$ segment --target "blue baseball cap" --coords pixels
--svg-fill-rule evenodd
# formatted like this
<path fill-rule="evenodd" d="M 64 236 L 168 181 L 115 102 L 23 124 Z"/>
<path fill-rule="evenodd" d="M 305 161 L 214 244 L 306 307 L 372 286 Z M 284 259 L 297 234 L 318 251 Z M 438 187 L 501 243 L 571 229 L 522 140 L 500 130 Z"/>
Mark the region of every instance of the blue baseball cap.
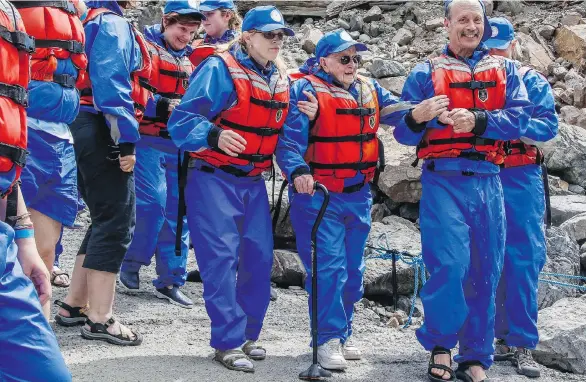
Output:
<path fill-rule="evenodd" d="M 200 16 L 203 20 L 205 17 L 200 11 L 196 0 L 167 0 L 163 12 L 164 14 L 175 13 L 183 15 L 192 14 Z"/>
<path fill-rule="evenodd" d="M 201 11 L 206 12 L 210 12 L 219 9 L 234 9 L 235 7 L 233 0 L 202 0 L 199 5 L 200 12 Z"/>
<path fill-rule="evenodd" d="M 484 4 L 482 0 L 478 0 L 481 6 L 484 17 L 484 30 L 482 38 L 481 37 L 481 42 L 485 42 L 486 41 L 490 38 L 492 33 L 491 32 L 489 24 L 489 20 L 486 14 L 486 12 Z M 444 3 L 445 15 L 447 18 L 448 14 L 448 6 L 454 1 L 452 0 L 445 0 Z"/>
<path fill-rule="evenodd" d="M 327 33 L 318 41 L 315 52 L 316 58 L 326 57 L 333 53 L 341 52 L 353 46 L 355 47 L 357 51 L 364 51 L 369 50 L 365 44 L 356 41 L 343 29 L 338 29 Z"/>
<path fill-rule="evenodd" d="M 245 32 L 254 30 L 264 32 L 270 32 L 281 28 L 287 36 L 294 36 L 295 34 L 293 30 L 285 26 L 283 17 L 280 11 L 275 6 L 259 6 L 248 11 L 245 16 L 242 25 L 242 31 Z"/>
<path fill-rule="evenodd" d="M 511 43 L 515 39 L 515 35 L 513 26 L 507 19 L 502 17 L 492 18 L 489 20 L 490 24 L 491 34 L 491 38 L 484 43 L 490 49 L 507 49 Z"/>

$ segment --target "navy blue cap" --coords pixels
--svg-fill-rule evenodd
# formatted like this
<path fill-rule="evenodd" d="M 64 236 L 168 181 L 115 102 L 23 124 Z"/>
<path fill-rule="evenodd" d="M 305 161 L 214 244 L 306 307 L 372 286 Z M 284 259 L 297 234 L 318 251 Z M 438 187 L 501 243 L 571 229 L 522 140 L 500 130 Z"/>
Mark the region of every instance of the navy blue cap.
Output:
<path fill-rule="evenodd" d="M 219 9 L 234 9 L 235 7 L 233 0 L 202 0 L 199 5 L 200 12 L 201 11 L 206 12 L 210 12 Z"/>
<path fill-rule="evenodd" d="M 353 46 L 355 47 L 357 51 L 364 51 L 369 50 L 365 44 L 355 41 L 344 29 L 338 29 L 327 33 L 318 41 L 315 52 L 316 58 L 326 57 L 333 53 L 341 52 Z"/>
<path fill-rule="evenodd" d="M 242 25 L 242 32 L 257 30 L 255 31 L 268 32 L 273 31 L 281 28 L 287 36 L 294 36 L 295 34 L 293 30 L 285 26 L 283 17 L 280 11 L 275 6 L 259 6 L 248 11 L 245 16 Z"/>
<path fill-rule="evenodd" d="M 489 20 L 487 16 L 486 17 L 486 12 L 484 4 L 482 0 L 478 0 L 481 6 L 484 17 L 484 32 L 480 42 L 484 42 L 490 38 L 492 33 L 491 32 L 489 24 Z M 447 18 L 448 14 L 448 7 L 450 3 L 454 0 L 445 0 L 444 3 L 445 15 Z"/>
<path fill-rule="evenodd" d="M 163 12 L 164 14 L 175 13 L 183 15 L 192 14 L 200 16 L 203 19 L 205 19 L 204 15 L 200 11 L 196 0 L 167 0 Z"/>
<path fill-rule="evenodd" d="M 484 43 L 490 49 L 507 49 L 511 43 L 515 38 L 514 27 L 507 19 L 502 17 L 492 18 L 489 20 L 490 24 L 491 34 L 491 38 Z"/>

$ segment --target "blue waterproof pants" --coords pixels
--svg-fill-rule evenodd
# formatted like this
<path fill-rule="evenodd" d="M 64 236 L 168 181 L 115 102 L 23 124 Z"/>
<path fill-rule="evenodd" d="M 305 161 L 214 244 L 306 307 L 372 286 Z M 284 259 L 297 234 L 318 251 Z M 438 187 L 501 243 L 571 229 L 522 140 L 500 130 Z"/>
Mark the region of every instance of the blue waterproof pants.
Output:
<path fill-rule="evenodd" d="M 122 267 L 122 271 L 131 272 L 138 272 L 141 266 L 148 266 L 155 254 L 157 278 L 152 284 L 158 289 L 172 285 L 181 286 L 185 283 L 189 233 L 185 216 L 183 225 L 182 256 L 175 256 L 175 238 L 178 216 L 178 150 L 171 140 L 156 137 L 142 136 L 136 147 L 137 162 L 135 167 L 136 207 L 137 221 L 133 240 L 126 254 Z"/>
<path fill-rule="evenodd" d="M 363 297 L 363 275 L 365 268 L 363 255 L 371 224 L 371 212 L 372 199 L 369 185 L 365 185 L 361 190 L 353 193 L 330 193 L 330 202 L 317 233 L 318 289 L 318 346 L 334 338 L 339 338 L 343 343 L 352 333 L 352 327 L 354 304 Z M 309 303 L 311 318 L 311 275 L 312 271 L 311 252 L 311 231 L 323 201 L 323 194 L 317 191 L 314 196 L 290 192 L 291 210 L 291 221 L 296 234 L 298 252 L 308 274 L 305 287 L 310 294 Z"/>
<path fill-rule="evenodd" d="M 262 177 L 237 177 L 215 168 L 202 161 L 196 161 L 190 166 L 186 191 L 187 214 L 192 240 L 204 287 L 203 295 L 207 312 L 211 321 L 211 346 L 222 351 L 239 347 L 247 340 L 258 340 L 270 298 L 270 284 L 273 259 L 273 239 L 267 192 Z"/>
<path fill-rule="evenodd" d="M 497 291 L 496 304 L 496 337 L 504 340 L 510 346 L 534 349 L 539 339 L 537 326 L 538 308 L 537 298 L 538 292 L 538 278 L 546 260 L 546 246 L 544 226 L 545 195 L 541 169 L 539 165 L 529 165 L 501 170 L 500 175 L 504 194 L 507 228 L 506 246 L 503 271 Z"/>
<path fill-rule="evenodd" d="M 486 369 L 493 363 L 494 344 L 495 294 L 502 267 L 505 241 L 505 223 L 502 186 L 498 174 L 479 174 L 467 176 L 455 171 L 433 172 L 424 168 L 422 179 L 422 194 L 420 206 L 420 222 L 423 258 L 430 277 L 420 293 L 425 313 L 424 325 L 417 331 L 417 338 L 427 351 L 437 346 L 452 349 L 459 341 L 459 354 L 455 358 L 455 362 L 480 361 Z"/>
<path fill-rule="evenodd" d="M 71 381 L 71 376 L 61 354 L 57 340 L 48 322 L 43 315 L 36 291 L 33 284 L 24 274 L 17 257 L 17 247 L 14 241 L 14 231 L 5 222 L 0 222 L 0 381 L 39 382 L 49 381 L 54 382 L 66 382 Z"/>

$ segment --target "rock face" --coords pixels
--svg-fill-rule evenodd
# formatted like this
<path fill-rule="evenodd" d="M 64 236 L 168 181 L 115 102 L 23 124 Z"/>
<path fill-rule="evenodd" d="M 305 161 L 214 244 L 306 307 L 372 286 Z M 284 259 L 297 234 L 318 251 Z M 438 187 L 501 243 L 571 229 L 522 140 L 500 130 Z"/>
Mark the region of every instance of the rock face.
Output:
<path fill-rule="evenodd" d="M 390 216 L 384 219 L 382 223 L 373 223 L 367 245 L 408 252 L 415 255 L 419 254 L 421 250 L 420 235 L 419 231 L 414 224 L 404 219 L 397 216 Z M 366 269 L 364 277 L 365 296 L 392 296 L 392 260 L 372 259 L 366 261 Z M 398 294 L 407 295 L 413 293 L 414 287 L 414 269 L 401 261 L 397 261 Z M 370 249 L 366 249 L 365 254 L 370 255 L 375 252 Z"/>
<path fill-rule="evenodd" d="M 420 181 L 421 175 L 421 171 L 420 167 L 412 167 L 411 165 L 416 157 L 415 152 L 415 147 L 411 147 L 402 145 L 396 141 L 390 131 L 381 132 L 379 129 L 379 135 L 385 146 L 385 158 L 386 166 L 385 170 L 380 176 L 378 185 L 381 190 L 395 202 L 403 202 L 414 203 L 418 202 L 421 197 L 421 185 Z"/>
<path fill-rule="evenodd" d="M 566 196 L 551 196 L 552 225 L 558 226 L 568 220 L 579 214 L 586 213 L 586 196 L 582 195 L 570 195 Z"/>
<path fill-rule="evenodd" d="M 310 54 L 314 54 L 317 43 L 321 38 L 323 36 L 323 32 L 311 26 L 307 25 L 303 29 L 303 34 L 301 40 L 301 44 L 304 51 Z"/>
<path fill-rule="evenodd" d="M 579 298 L 572 298 L 562 299 L 549 308 L 540 311 L 538 325 L 540 336 L 540 341 L 533 353 L 534 359 L 545 366 L 569 372 L 580 374 L 586 374 L 586 295 Z"/>
<path fill-rule="evenodd" d="M 304 286 L 305 279 L 307 275 L 304 266 L 296 252 L 284 250 L 274 250 L 274 257 L 273 266 L 271 274 L 271 280 L 281 287 L 294 286 Z"/>
<path fill-rule="evenodd" d="M 548 48 L 543 46 L 535 40 L 530 36 L 521 32 L 517 32 L 516 37 L 526 53 L 524 55 L 525 60 L 523 61 L 528 61 L 531 65 L 541 72 L 546 73 L 549 65 L 553 62 L 551 57 L 551 53 L 548 53 Z"/>
<path fill-rule="evenodd" d="M 395 96 L 400 96 L 404 85 L 406 80 L 406 76 L 400 76 L 398 77 L 391 77 L 379 79 L 378 82 L 382 87 L 392 92 Z"/>
<path fill-rule="evenodd" d="M 545 162 L 549 170 L 559 176 L 564 180 L 570 183 L 586 187 L 586 130 L 579 127 L 560 123 L 559 126 L 558 136 L 545 144 L 543 148 L 545 156 Z"/>
<path fill-rule="evenodd" d="M 394 77 L 403 76 L 406 74 L 406 70 L 404 66 L 396 61 L 384 60 L 377 58 L 373 60 L 373 61 L 369 69 L 373 76 L 376 78 Z"/>
<path fill-rule="evenodd" d="M 568 26 L 563 26 L 557 30 L 554 40 L 554 46 L 556 51 L 559 56 L 572 63 L 577 68 L 583 70 L 586 63 L 586 24 L 578 24 L 580 25 Z"/>
<path fill-rule="evenodd" d="M 569 235 L 572 240 L 580 243 L 586 241 L 586 213 L 582 213 L 577 215 L 576 215 L 571 218 L 560 225 L 560 228 L 565 230 Z"/>
<path fill-rule="evenodd" d="M 571 239 L 566 231 L 558 227 L 553 227 L 547 230 L 546 238 L 547 244 L 547 260 L 543 272 L 571 275 L 579 275 L 579 247 L 577 243 Z M 567 288 L 561 286 L 540 282 L 539 286 L 538 303 L 539 309 L 543 309 L 552 305 L 557 301 L 563 298 L 570 297 L 575 297 L 577 293 L 575 289 Z M 565 279 L 562 279 L 550 278 L 556 281 L 569 282 Z"/>

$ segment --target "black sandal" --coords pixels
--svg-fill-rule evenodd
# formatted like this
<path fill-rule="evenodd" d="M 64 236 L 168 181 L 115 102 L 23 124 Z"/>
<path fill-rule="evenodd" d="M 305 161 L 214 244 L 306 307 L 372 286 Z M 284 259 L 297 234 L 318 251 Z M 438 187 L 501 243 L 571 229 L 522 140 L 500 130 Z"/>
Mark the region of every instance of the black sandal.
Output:
<path fill-rule="evenodd" d="M 54 304 L 65 310 L 69 313 L 69 317 L 64 316 L 58 313 L 54 317 L 57 324 L 66 327 L 70 327 L 84 324 L 88 316 L 82 312 L 88 307 L 72 307 L 65 303 L 59 300 L 55 300 Z"/>
<path fill-rule="evenodd" d="M 127 336 L 122 333 L 115 335 L 108 332 L 106 329 L 116 322 L 113 316 L 105 323 L 95 323 L 88 319 L 86 321 L 87 325 L 91 328 L 87 330 L 84 325 L 81 329 L 81 334 L 83 338 L 94 340 L 101 340 L 106 341 L 112 344 L 123 346 L 136 346 L 142 344 L 142 335 L 133 331 L 130 332 L 136 337 L 132 341 L 131 337 Z"/>
<path fill-rule="evenodd" d="M 456 380 L 456 375 L 451 367 L 435 363 L 435 356 L 445 354 L 449 355 L 451 361 L 451 351 L 442 347 L 437 346 L 432 350 L 430 360 L 428 366 L 428 370 L 427 374 L 430 381 L 437 382 L 448 382 Z M 445 379 L 434 373 L 432 373 L 432 369 L 439 369 L 449 373 L 450 379 Z"/>
<path fill-rule="evenodd" d="M 458 379 L 465 382 L 474 382 L 474 379 L 467 373 L 465 372 L 472 366 L 479 366 L 483 367 L 483 365 L 478 361 L 468 361 L 459 364 L 455 374 Z M 491 379 L 488 377 L 478 382 L 491 382 Z"/>

